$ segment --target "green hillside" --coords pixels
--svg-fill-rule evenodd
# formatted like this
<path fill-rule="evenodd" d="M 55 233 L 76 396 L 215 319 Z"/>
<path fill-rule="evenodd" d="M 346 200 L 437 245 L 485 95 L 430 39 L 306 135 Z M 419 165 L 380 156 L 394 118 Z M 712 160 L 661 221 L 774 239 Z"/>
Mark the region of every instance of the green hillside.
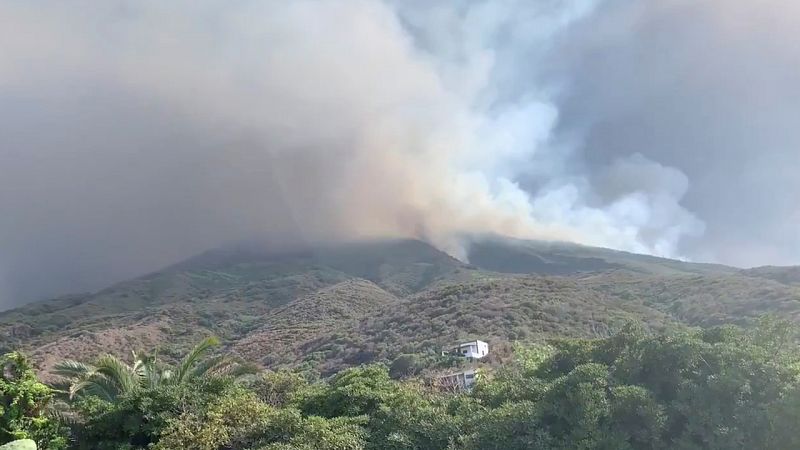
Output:
<path fill-rule="evenodd" d="M 182 354 L 203 335 L 216 334 L 230 350 L 268 367 L 292 367 L 302 365 L 326 373 L 366 362 L 392 360 L 403 353 L 436 354 L 442 347 L 462 339 L 481 338 L 490 342 L 499 358 L 513 342 L 535 342 L 554 337 L 606 337 L 632 319 L 655 331 L 727 323 L 746 324 L 766 313 L 796 320 L 800 317 L 800 287 L 765 274 L 716 265 L 698 264 L 582 246 L 491 238 L 474 245 L 467 265 L 418 240 L 377 241 L 274 251 L 256 246 L 210 251 L 154 273 L 90 294 L 64 297 L 0 313 L 0 351 L 20 347 L 31 353 L 40 369 L 46 373 L 59 356 L 83 359 L 104 352 L 123 353 L 132 347 L 158 347 L 165 357 Z"/>
<path fill-rule="evenodd" d="M 666 276 L 645 276 L 629 273 L 618 273 L 611 275 L 596 275 L 584 278 L 583 284 L 592 290 L 605 293 L 626 302 L 634 303 L 653 308 L 670 315 L 676 320 L 694 326 L 705 326 L 729 323 L 747 324 L 755 317 L 771 314 L 795 321 L 800 320 L 800 287 L 783 284 L 768 279 L 748 277 L 737 275 L 688 275 Z"/>
<path fill-rule="evenodd" d="M 680 274 L 735 274 L 738 270 L 731 267 L 714 264 L 692 263 L 676 260 L 563 242 L 532 241 L 492 236 L 486 237 L 472 245 L 469 256 L 470 262 L 478 267 L 499 272 L 514 273 L 532 273 L 558 275 L 619 270 L 627 270 L 640 273 L 669 275 Z"/>
<path fill-rule="evenodd" d="M 800 286 L 800 266 L 785 267 L 771 266 L 763 266 L 742 271 L 741 274 L 748 276 L 770 279 L 785 284 L 796 285 Z"/>

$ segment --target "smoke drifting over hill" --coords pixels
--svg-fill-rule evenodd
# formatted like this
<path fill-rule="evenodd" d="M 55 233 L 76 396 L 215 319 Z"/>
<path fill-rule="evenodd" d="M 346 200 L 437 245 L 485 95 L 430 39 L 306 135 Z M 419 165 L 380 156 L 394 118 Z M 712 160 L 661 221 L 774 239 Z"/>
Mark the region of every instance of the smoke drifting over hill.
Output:
<path fill-rule="evenodd" d="M 11 2 L 0 8 L 0 307 L 41 296 L 95 287 L 163 265 L 225 242 L 255 238 L 299 242 L 398 236 L 423 238 L 462 258 L 466 234 L 491 232 L 530 238 L 567 240 L 647 253 L 747 264 L 797 261 L 800 240 L 789 227 L 799 218 L 796 176 L 800 127 L 789 127 L 798 114 L 797 51 L 779 43 L 796 35 L 788 25 L 799 11 L 787 2 L 766 1 L 758 9 L 741 0 L 715 6 L 713 1 L 670 0 L 653 5 L 624 0 L 597 0 L 455 2 L 352 0 L 237 2 L 197 1 Z M 746 208 L 761 214 L 741 218 Z"/>

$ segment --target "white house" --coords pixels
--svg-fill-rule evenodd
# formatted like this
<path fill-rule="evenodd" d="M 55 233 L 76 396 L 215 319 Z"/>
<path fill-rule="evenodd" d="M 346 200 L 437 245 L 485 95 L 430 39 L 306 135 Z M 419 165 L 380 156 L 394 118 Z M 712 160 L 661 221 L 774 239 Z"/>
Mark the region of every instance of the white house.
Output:
<path fill-rule="evenodd" d="M 451 350 L 452 354 L 457 354 L 464 357 L 479 359 L 485 357 L 489 352 L 488 343 L 479 340 L 475 340 L 458 345 Z"/>
<path fill-rule="evenodd" d="M 446 390 L 470 390 L 474 387 L 479 369 L 469 369 L 460 372 L 454 373 L 439 377 L 438 382 L 440 388 Z"/>

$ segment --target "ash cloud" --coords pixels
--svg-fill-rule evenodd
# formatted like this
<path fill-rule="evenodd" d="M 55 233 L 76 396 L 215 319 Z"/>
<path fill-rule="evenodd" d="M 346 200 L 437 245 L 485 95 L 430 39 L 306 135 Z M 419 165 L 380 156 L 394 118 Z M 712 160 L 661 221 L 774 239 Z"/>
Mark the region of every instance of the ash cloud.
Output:
<path fill-rule="evenodd" d="M 742 266 L 800 263 L 800 234 L 797 229 L 800 206 L 800 129 L 797 125 L 800 114 L 800 49 L 796 24 L 800 18 L 800 4 L 782 0 L 749 1 L 669 0 L 656 2 L 609 1 L 592 16 L 562 35 L 550 60 L 549 76 L 566 86 L 555 101 L 562 117 L 556 134 L 580 135 L 581 147 L 577 156 L 591 173 L 633 153 L 681 171 L 689 182 L 681 204 L 706 223 L 703 235 L 678 240 L 677 253 L 699 260 L 709 260 Z"/>
<path fill-rule="evenodd" d="M 791 234 L 786 214 L 798 214 L 795 177 L 786 164 L 797 162 L 796 131 L 787 129 L 798 103 L 789 100 L 798 89 L 792 78 L 795 51 L 784 45 L 759 52 L 792 32 L 785 17 L 798 9 L 776 1 L 769 4 L 787 27 L 768 28 L 768 18 L 746 27 L 734 26 L 754 8 L 742 0 L 714 8 L 711 1 L 670 0 L 655 6 L 620 0 L 401 2 L 375 0 L 201 1 L 11 2 L 0 4 L 0 296 L 0 308 L 49 295 L 95 288 L 154 269 L 225 242 L 266 238 L 284 243 L 401 236 L 423 238 L 461 258 L 466 256 L 463 235 L 497 233 L 527 238 L 567 240 L 653 254 L 744 264 L 794 261 L 799 240 Z M 741 218 L 742 207 L 761 212 Z M 782 192 L 764 201 L 771 188 Z"/>

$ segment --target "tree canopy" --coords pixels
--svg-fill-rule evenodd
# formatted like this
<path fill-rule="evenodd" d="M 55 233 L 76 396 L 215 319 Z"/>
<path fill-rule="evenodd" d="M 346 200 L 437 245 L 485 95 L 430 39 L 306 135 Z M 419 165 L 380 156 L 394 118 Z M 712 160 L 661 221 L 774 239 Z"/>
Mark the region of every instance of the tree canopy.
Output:
<path fill-rule="evenodd" d="M 99 389 L 77 389 L 62 413 L 69 416 L 69 443 L 65 428 L 54 420 L 39 421 L 54 392 L 36 379 L 17 353 L 3 358 L 23 368 L 24 376 L 3 377 L 4 419 L 0 443 L 23 436 L 38 439 L 42 448 L 109 449 L 262 449 L 299 450 L 416 449 L 420 450 L 539 449 L 687 449 L 800 449 L 800 441 L 795 430 L 800 422 L 800 358 L 791 326 L 777 321 L 766 321 L 751 330 L 730 326 L 651 335 L 632 323 L 608 338 L 591 340 L 561 340 L 517 346 L 513 361 L 493 367 L 485 366 L 472 392 L 443 392 L 414 371 L 398 381 L 387 365 L 377 364 L 349 368 L 324 381 L 292 371 L 265 371 L 245 377 L 235 377 L 228 371 L 199 370 L 224 356 L 204 356 L 204 351 L 192 352 L 175 366 L 168 382 L 152 382 L 138 370 L 144 363 L 119 368 L 132 379 L 135 387 L 126 389 L 128 381 L 118 381 L 114 397 Z M 32 399 L 12 415 L 7 412 L 11 397 Z M 99 361 L 77 372 L 110 374 Z M 78 362 L 63 365 L 78 368 Z"/>

